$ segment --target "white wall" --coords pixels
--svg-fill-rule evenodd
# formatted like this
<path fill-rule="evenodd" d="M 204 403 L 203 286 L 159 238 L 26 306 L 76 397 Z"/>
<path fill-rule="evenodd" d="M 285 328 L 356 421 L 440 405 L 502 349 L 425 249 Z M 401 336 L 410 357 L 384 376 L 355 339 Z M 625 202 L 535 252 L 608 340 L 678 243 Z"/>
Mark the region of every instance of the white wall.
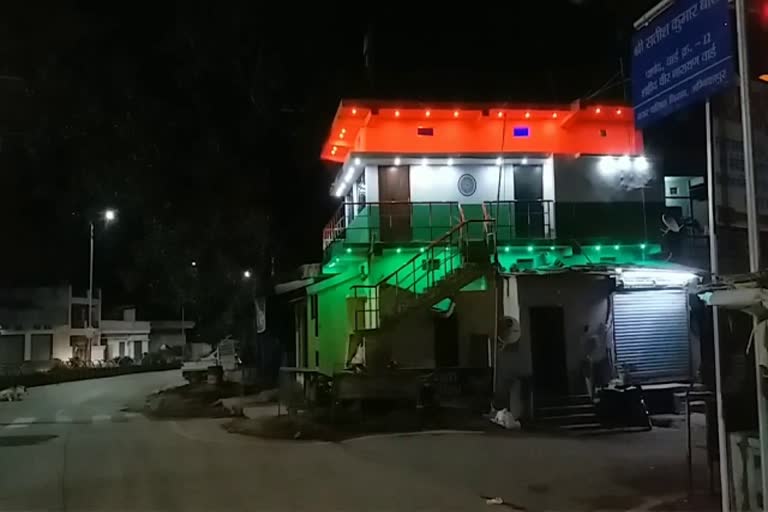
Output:
<path fill-rule="evenodd" d="M 465 203 L 476 203 L 497 200 L 499 180 L 499 167 L 494 165 L 486 166 L 476 166 L 458 165 L 456 166 L 419 166 L 411 167 L 410 177 L 411 185 L 411 198 L 412 202 L 437 201 L 447 201 Z M 512 166 L 506 166 L 502 175 L 502 181 L 501 200 L 510 200 L 514 198 L 512 173 Z M 458 186 L 459 178 L 466 174 L 470 175 L 475 178 L 477 186 L 474 194 L 470 196 L 465 196 L 460 193 Z"/>
<path fill-rule="evenodd" d="M 495 201 L 499 192 L 499 167 L 495 165 L 477 165 L 431 166 L 411 165 L 410 169 L 411 201 L 415 202 L 436 201 L 447 201 L 476 204 L 487 201 Z M 543 172 L 543 200 L 555 200 L 554 158 L 542 159 L 530 164 L 541 163 Z M 506 164 L 501 175 L 501 183 L 500 198 L 502 200 L 515 200 L 513 172 L 514 164 Z M 378 177 L 378 166 L 370 165 L 365 167 L 367 196 L 367 202 L 379 202 Z M 470 196 L 465 196 L 460 193 L 458 187 L 459 178 L 465 174 L 469 174 L 475 178 L 477 185 L 475 193 Z"/>

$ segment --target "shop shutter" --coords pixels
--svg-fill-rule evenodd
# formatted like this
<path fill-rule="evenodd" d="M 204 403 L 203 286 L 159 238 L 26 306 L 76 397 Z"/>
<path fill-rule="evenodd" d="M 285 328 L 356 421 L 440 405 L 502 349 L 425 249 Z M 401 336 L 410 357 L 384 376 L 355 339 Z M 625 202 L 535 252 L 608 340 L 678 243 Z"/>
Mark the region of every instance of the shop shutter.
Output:
<path fill-rule="evenodd" d="M 4 365 L 11 366 L 21 364 L 24 360 L 24 353 L 25 343 L 23 334 L 15 335 L 0 335 L 0 365 Z"/>
<path fill-rule="evenodd" d="M 53 334 L 31 334 L 31 360 L 36 361 L 46 361 L 52 359 L 52 348 Z"/>
<path fill-rule="evenodd" d="M 678 290 L 646 290 L 614 294 L 614 335 L 617 364 L 622 365 L 634 383 L 652 383 L 686 381 L 690 379 L 689 333 L 687 299 L 685 292 Z"/>

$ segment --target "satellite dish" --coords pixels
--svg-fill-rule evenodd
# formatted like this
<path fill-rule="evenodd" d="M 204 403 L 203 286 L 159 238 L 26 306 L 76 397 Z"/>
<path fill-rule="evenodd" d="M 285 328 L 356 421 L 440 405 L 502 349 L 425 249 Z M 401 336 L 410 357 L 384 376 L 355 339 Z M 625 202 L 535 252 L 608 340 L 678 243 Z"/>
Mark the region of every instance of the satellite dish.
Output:
<path fill-rule="evenodd" d="M 521 330 L 519 320 L 509 316 L 504 316 L 502 323 L 501 329 L 499 334 L 498 341 L 501 345 L 502 350 L 513 345 L 518 342 L 521 336 Z"/>
<path fill-rule="evenodd" d="M 670 232 L 676 233 L 680 232 L 682 228 L 678 222 L 672 215 L 662 214 L 662 221 L 667 229 L 662 230 L 663 234 L 665 235 Z"/>

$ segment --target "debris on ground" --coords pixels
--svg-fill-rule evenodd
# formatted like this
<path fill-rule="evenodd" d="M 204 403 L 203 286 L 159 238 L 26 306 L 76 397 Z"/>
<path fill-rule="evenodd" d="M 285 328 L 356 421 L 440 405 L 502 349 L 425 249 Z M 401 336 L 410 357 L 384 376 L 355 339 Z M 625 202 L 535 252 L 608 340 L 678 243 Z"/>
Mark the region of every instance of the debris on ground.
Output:
<path fill-rule="evenodd" d="M 334 442 L 370 434 L 405 433 L 446 430 L 487 432 L 490 426 L 482 416 L 465 410 L 447 409 L 439 409 L 427 411 L 413 408 L 360 412 L 322 410 L 311 412 L 286 414 L 278 416 L 273 413 L 255 417 L 237 418 L 223 426 L 229 432 L 275 439 L 293 439 L 330 441 Z"/>
<path fill-rule="evenodd" d="M 216 385 L 202 383 L 200 384 L 188 384 L 161 391 L 148 396 L 143 410 L 150 416 L 157 418 L 194 418 L 205 417 L 214 418 L 229 417 L 233 415 L 231 411 L 222 406 L 221 400 L 237 395 L 240 386 L 228 384 Z"/>
<path fill-rule="evenodd" d="M 511 430 L 520 430 L 521 426 L 520 422 L 505 408 L 492 413 L 491 422 L 492 422 L 506 429 Z"/>

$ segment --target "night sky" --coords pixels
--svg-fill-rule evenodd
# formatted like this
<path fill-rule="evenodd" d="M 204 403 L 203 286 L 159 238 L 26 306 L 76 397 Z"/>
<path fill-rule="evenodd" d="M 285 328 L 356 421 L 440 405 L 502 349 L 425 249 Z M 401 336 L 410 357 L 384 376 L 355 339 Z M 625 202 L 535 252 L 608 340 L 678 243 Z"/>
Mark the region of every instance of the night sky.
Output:
<path fill-rule="evenodd" d="M 319 160 L 320 147 L 339 101 L 342 97 L 566 103 L 593 93 L 606 83 L 616 83 L 596 97 L 620 101 L 629 91 L 629 84 L 622 84 L 620 70 L 629 73 L 627 58 L 633 20 L 655 1 L 541 0 L 503 9 L 424 15 L 400 12 L 382 2 L 377 13 L 331 12 L 301 20 L 294 16 L 268 14 L 259 2 L 154 2 L 149 9 L 134 3 L 51 2 L 45 9 L 22 2 L 6 3 L 0 10 L 0 234 L 0 285 L 87 284 L 88 219 L 107 206 L 119 209 L 119 221 L 107 229 L 97 224 L 97 283 L 106 289 L 108 304 L 134 303 L 151 308 L 205 292 L 211 301 L 231 290 L 243 268 L 284 270 L 321 259 L 320 231 L 335 207 L 328 191 L 334 169 Z M 664 145 L 653 143 L 680 132 L 689 144 L 698 135 L 675 125 L 688 122 L 695 112 L 646 134 L 652 152 L 664 153 Z"/>

